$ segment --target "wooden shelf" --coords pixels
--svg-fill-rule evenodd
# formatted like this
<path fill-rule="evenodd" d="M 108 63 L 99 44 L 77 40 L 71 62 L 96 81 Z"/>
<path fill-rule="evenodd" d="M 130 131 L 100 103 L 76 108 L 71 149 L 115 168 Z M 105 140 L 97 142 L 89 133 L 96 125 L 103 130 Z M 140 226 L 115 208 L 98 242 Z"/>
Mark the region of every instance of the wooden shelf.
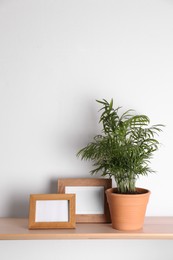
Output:
<path fill-rule="evenodd" d="M 144 226 L 142 230 L 130 232 L 125 232 L 119 231 L 112 229 L 111 224 L 77 224 L 75 229 L 56 229 L 50 230 L 52 229 L 46 230 L 28 230 L 28 219 L 20 218 L 0 218 L 0 240 L 28 240 L 63 239 L 173 239 L 173 217 L 146 217 Z"/>

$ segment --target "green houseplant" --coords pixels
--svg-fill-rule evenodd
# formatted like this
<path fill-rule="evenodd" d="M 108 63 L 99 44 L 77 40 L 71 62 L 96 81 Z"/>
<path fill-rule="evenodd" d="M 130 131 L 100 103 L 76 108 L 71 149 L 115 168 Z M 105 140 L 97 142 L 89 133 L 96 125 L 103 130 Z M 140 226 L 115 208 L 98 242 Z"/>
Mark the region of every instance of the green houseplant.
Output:
<path fill-rule="evenodd" d="M 155 138 L 161 130 L 163 125 L 159 124 L 150 126 L 150 119 L 145 115 L 136 115 L 132 109 L 128 110 L 120 115 L 120 107 L 116 108 L 113 107 L 113 99 L 109 102 L 105 99 L 96 101 L 103 106 L 100 108 L 101 114 L 99 123 L 102 123 L 103 128 L 101 134 L 94 137 L 93 141 L 89 143 L 86 147 L 82 148 L 77 154 L 82 159 L 94 161 L 94 169 L 90 172 L 93 174 L 101 173 L 101 176 L 106 176 L 113 177 L 116 183 L 117 187 L 107 192 L 107 195 L 109 206 L 114 203 L 110 202 L 108 197 L 115 195 L 118 197 L 129 198 L 138 198 L 141 194 L 145 199 L 146 204 L 151 191 L 145 190 L 147 189 L 136 188 L 136 180 L 142 175 L 147 175 L 153 171 L 149 166 L 150 161 L 155 151 L 158 150 L 160 142 Z M 121 230 L 132 229 L 140 229 L 142 224 L 133 227 L 132 223 L 127 229 L 113 223 L 113 227 Z M 116 208 L 116 215 L 113 210 L 110 208 L 111 217 L 113 222 L 114 215 L 120 219 L 121 219 Z M 143 210 L 145 216 L 146 205 Z M 128 219 L 131 217 L 126 213 Z"/>

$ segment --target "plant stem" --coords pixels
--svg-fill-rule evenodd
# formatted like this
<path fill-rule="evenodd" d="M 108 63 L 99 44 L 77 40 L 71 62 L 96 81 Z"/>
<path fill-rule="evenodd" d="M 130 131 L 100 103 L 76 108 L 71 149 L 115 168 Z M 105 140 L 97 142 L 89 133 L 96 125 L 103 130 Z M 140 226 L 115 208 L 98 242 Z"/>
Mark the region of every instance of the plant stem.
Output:
<path fill-rule="evenodd" d="M 135 179 L 133 175 L 132 178 L 128 178 L 119 180 L 115 179 L 115 180 L 117 184 L 117 189 L 119 193 L 126 193 L 124 194 L 131 193 L 135 193 L 136 188 L 135 187 L 136 180 Z"/>

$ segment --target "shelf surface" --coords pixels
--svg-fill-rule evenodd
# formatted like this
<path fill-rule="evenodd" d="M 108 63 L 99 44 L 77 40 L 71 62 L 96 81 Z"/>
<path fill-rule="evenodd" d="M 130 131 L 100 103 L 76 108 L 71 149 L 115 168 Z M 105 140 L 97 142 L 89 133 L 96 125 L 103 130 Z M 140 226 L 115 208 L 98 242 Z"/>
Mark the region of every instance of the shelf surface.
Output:
<path fill-rule="evenodd" d="M 38 230 L 28 230 L 28 219 L 20 218 L 0 218 L 0 240 L 27 240 L 60 239 L 173 239 L 173 217 L 146 217 L 143 229 L 136 231 L 131 232 L 119 231 L 112 228 L 111 224 L 92 224 L 88 223 L 82 224 L 76 224 L 76 229 L 60 229 Z"/>

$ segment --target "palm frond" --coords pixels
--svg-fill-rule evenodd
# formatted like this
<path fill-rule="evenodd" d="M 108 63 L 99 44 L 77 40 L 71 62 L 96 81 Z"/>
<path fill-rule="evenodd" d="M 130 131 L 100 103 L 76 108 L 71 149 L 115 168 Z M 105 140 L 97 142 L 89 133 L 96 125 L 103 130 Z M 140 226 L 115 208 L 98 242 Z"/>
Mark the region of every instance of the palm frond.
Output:
<path fill-rule="evenodd" d="M 102 134 L 96 135 L 90 143 L 79 151 L 77 154 L 83 160 L 89 160 L 93 161 L 94 170 L 91 170 L 91 174 L 97 174 L 99 173 L 104 176 L 114 177 L 120 192 L 131 192 L 134 188 L 135 182 L 137 178 L 142 175 L 147 175 L 150 173 L 154 172 L 149 166 L 151 160 L 155 151 L 159 149 L 160 142 L 156 138 L 164 126 L 161 124 L 157 124 L 150 126 L 150 119 L 145 115 L 134 115 L 134 110 L 130 109 L 126 111 L 120 116 L 119 111 L 121 107 L 113 108 L 113 99 L 109 102 L 104 99 L 102 100 L 95 100 L 102 106 L 100 110 L 101 114 L 99 122 L 103 127 Z"/>

